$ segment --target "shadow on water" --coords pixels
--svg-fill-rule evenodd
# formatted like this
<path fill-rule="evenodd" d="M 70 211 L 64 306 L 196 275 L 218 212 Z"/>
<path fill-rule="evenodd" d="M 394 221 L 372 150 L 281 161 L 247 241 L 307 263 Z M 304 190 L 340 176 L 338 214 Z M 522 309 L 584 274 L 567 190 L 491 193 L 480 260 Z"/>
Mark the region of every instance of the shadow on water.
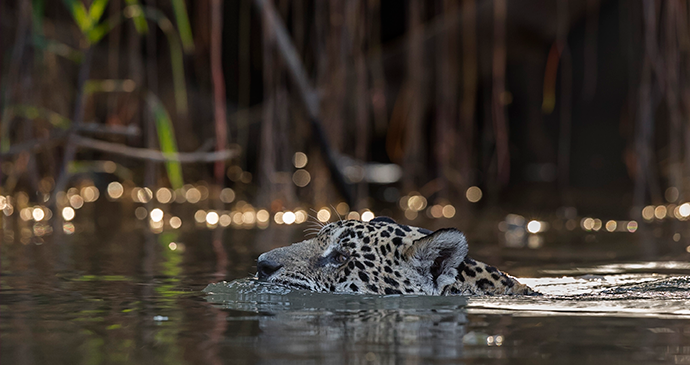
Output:
<path fill-rule="evenodd" d="M 568 363 L 625 364 L 633 362 L 678 364 L 690 362 L 690 268 L 687 262 L 660 258 L 655 261 L 602 262 L 545 265 L 543 261 L 527 260 L 517 265 L 501 246 L 473 245 L 475 257 L 507 268 L 545 295 L 537 297 L 440 297 L 362 296 L 304 293 L 245 279 L 255 271 L 255 259 L 261 252 L 301 239 L 302 231 L 277 228 L 211 230 L 198 226 L 152 234 L 143 221 L 129 220 L 124 224 L 110 227 L 108 222 L 77 222 L 74 235 L 51 235 L 22 241 L 23 223 L 12 226 L 14 241 L 3 240 L 1 249 L 2 271 L 0 278 L 0 364 L 130 364 L 379 363 L 500 363 L 549 364 Z M 219 248 L 228 255 L 219 258 Z M 557 246 L 548 248 L 558 254 Z"/>

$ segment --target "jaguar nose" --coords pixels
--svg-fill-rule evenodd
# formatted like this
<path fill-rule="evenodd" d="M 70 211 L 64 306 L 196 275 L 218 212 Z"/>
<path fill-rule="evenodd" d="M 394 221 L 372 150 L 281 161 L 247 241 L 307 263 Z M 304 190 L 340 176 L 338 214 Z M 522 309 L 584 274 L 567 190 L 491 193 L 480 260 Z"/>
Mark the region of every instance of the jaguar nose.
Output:
<path fill-rule="evenodd" d="M 257 276 L 259 280 L 265 280 L 269 278 L 273 274 L 280 269 L 283 265 L 277 262 L 270 260 L 265 259 L 257 261 Z"/>

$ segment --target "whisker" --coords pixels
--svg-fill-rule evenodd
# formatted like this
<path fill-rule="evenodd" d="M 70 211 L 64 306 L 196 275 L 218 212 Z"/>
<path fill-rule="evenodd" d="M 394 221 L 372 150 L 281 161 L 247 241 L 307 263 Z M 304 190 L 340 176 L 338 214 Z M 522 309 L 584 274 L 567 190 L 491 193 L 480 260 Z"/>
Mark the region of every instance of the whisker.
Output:
<path fill-rule="evenodd" d="M 333 205 L 334 204 L 330 204 L 331 207 L 338 217 L 339 218 L 339 222 L 342 222 L 343 221 L 342 217 L 337 210 Z"/>
<path fill-rule="evenodd" d="M 325 225 L 325 223 L 321 222 L 314 216 L 310 214 L 307 216 L 313 220 L 312 223 L 318 224 L 320 227 L 324 227 Z M 317 213 L 313 208 L 309 209 L 311 210 L 315 213 Z"/>

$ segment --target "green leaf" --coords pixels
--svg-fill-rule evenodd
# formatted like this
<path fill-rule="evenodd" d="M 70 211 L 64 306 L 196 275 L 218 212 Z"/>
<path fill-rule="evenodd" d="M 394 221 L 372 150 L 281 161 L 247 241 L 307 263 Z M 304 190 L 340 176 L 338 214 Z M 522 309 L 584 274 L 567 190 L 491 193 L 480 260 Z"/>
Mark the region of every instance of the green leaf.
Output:
<path fill-rule="evenodd" d="M 105 10 L 109 0 L 93 0 L 93 1 L 89 10 L 89 17 L 91 20 L 91 24 L 97 24 L 102 16 Z"/>
<path fill-rule="evenodd" d="M 183 0 L 171 0 L 174 10 L 175 16 L 183 46 L 186 53 L 190 53 L 194 51 L 194 43 L 187 11 L 185 1 Z"/>
<path fill-rule="evenodd" d="M 96 26 L 91 29 L 87 32 L 87 36 L 90 43 L 93 44 L 97 43 L 116 26 L 111 21 L 104 21 L 103 23 Z"/>
<path fill-rule="evenodd" d="M 161 152 L 166 155 L 176 156 L 178 152 L 174 130 L 171 119 L 167 111 L 164 107 L 161 102 L 152 92 L 147 95 L 147 103 L 154 118 L 156 129 L 158 136 Z M 170 183 L 173 189 L 180 189 L 183 185 L 183 179 L 181 165 L 178 161 L 169 161 L 165 163 Z"/>
<path fill-rule="evenodd" d="M 92 26 L 91 18 L 89 16 L 86 8 L 83 3 L 78 0 L 63 0 L 75 21 L 79 27 L 84 33 L 89 30 Z"/>
<path fill-rule="evenodd" d="M 174 91 L 176 103 L 176 107 L 178 115 L 185 115 L 187 112 L 187 106 L 188 102 L 185 82 L 182 46 L 181 46 L 179 37 L 173 26 L 171 21 L 161 12 L 155 9 L 147 8 L 141 8 L 146 18 L 155 21 L 159 28 L 166 36 L 169 45 L 172 71 Z M 125 16 L 131 17 L 129 9 L 137 6 L 129 6 L 125 11 Z"/>
<path fill-rule="evenodd" d="M 148 33 L 148 25 L 140 4 L 138 0 L 126 0 L 126 4 L 129 5 L 126 11 L 126 16 L 133 19 L 136 31 L 140 34 L 144 34 Z"/>

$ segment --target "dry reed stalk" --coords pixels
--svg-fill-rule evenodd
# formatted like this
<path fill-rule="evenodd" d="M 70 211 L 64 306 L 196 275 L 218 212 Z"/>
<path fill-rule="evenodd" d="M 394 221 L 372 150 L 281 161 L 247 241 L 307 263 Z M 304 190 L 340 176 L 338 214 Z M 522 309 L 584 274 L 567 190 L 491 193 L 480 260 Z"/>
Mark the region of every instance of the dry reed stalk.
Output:
<path fill-rule="evenodd" d="M 494 0 L 494 37 L 492 71 L 493 78 L 492 87 L 492 120 L 495 138 L 496 150 L 496 180 L 500 187 L 507 184 L 510 177 L 510 156 L 508 146 L 509 141 L 508 130 L 504 105 L 505 85 L 506 57 L 505 30 L 507 11 L 507 5 L 506 0 Z"/>
<path fill-rule="evenodd" d="M 559 0 L 557 5 L 558 13 L 557 47 L 560 55 L 561 71 L 560 115 L 560 121 L 558 151 L 558 180 L 561 196 L 561 204 L 568 206 L 571 204 L 567 189 L 569 185 L 570 177 L 571 130 L 572 108 L 571 109 L 572 97 L 572 62 L 569 47 L 567 42 L 568 28 L 568 0 Z"/>
<path fill-rule="evenodd" d="M 274 56 L 275 37 L 274 32 L 270 29 L 272 25 L 266 21 L 262 21 L 263 67 L 263 81 L 264 103 L 263 118 L 261 124 L 261 138 L 259 154 L 260 161 L 259 166 L 261 174 L 261 194 L 259 194 L 259 204 L 263 206 L 270 206 L 275 194 L 274 184 L 272 182 L 276 172 L 275 167 L 276 163 L 275 159 L 274 130 L 275 107 Z"/>
<path fill-rule="evenodd" d="M 600 0 L 586 0 L 586 17 L 585 22 L 584 67 L 582 97 L 585 101 L 589 101 L 593 99 L 595 95 L 597 85 L 598 69 L 597 61 L 598 57 L 597 49 L 598 43 L 598 30 L 599 20 Z"/>
<path fill-rule="evenodd" d="M 425 161 L 423 139 L 424 133 L 422 129 L 424 112 L 426 103 L 424 90 L 425 84 L 424 41 L 424 3 L 420 0 L 410 0 L 408 11 L 408 30 L 409 34 L 407 60 L 407 73 L 405 85 L 401 91 L 407 98 L 404 102 L 409 105 L 409 112 L 406 117 L 405 123 L 404 156 L 403 165 L 406 172 L 403 178 L 403 188 L 405 192 L 411 191 L 420 186 L 425 173 L 423 161 Z"/>
<path fill-rule="evenodd" d="M 348 8 L 348 15 L 349 19 L 350 27 L 354 32 L 353 43 L 353 56 L 355 63 L 356 85 L 354 89 L 356 108 L 355 118 L 356 122 L 355 147 L 355 157 L 361 161 L 367 161 L 369 157 L 368 152 L 369 139 L 370 89 L 368 79 L 368 74 L 365 55 L 365 47 L 367 39 L 367 25 L 365 13 L 366 9 L 365 1 L 350 1 Z M 367 183 L 363 181 L 357 184 L 357 193 L 355 201 L 357 209 L 366 208 L 368 204 L 362 204 L 369 196 Z"/>
<path fill-rule="evenodd" d="M 222 51 L 223 5 L 221 0 L 211 0 L 210 14 L 211 22 L 211 32 L 210 57 L 213 87 L 216 146 L 216 151 L 221 151 L 226 149 L 227 143 L 227 125 L 226 102 L 226 93 L 224 75 L 222 67 Z M 214 170 L 214 176 L 217 184 L 222 186 L 224 181 L 225 164 L 223 160 L 215 161 Z"/>
<path fill-rule="evenodd" d="M 249 146 L 249 126 L 251 119 L 250 111 L 251 93 L 251 49 L 250 45 L 251 39 L 251 0 L 242 0 L 240 3 L 238 33 L 238 101 L 238 107 L 237 116 L 235 124 L 236 131 L 236 141 L 244 150 L 248 150 Z"/>
<path fill-rule="evenodd" d="M 158 95 L 158 64 L 157 60 L 158 52 L 158 47 L 156 33 L 153 29 L 150 29 L 145 38 L 146 54 L 146 83 L 148 90 L 154 94 Z M 141 120 L 144 124 L 145 146 L 148 149 L 156 149 L 158 144 L 158 138 L 155 123 L 155 118 L 153 113 L 146 113 Z M 157 172 L 159 165 L 151 160 L 146 160 L 144 168 L 144 186 L 152 187 L 156 186 Z M 146 0 L 146 5 L 155 9 L 156 4 L 156 0 Z"/>
<path fill-rule="evenodd" d="M 473 172 L 475 167 L 472 161 L 475 150 L 474 144 L 475 126 L 475 107 L 477 100 L 477 76 L 478 72 L 477 59 L 478 55 L 477 50 L 476 0 L 463 0 L 462 5 L 462 68 L 462 97 L 460 107 L 460 135 L 463 146 L 456 146 L 456 153 L 462 153 L 466 154 L 468 161 L 467 166 L 458 166 L 461 176 L 466 178 Z"/>
<path fill-rule="evenodd" d="M 438 197 L 447 200 L 449 196 L 449 183 L 454 177 L 453 171 L 455 163 L 462 167 L 467 165 L 467 156 L 463 148 L 456 148 L 456 141 L 460 142 L 456 130 L 457 110 L 456 105 L 458 98 L 457 92 L 458 76 L 457 66 L 459 62 L 457 48 L 457 27 L 444 26 L 442 31 L 436 38 L 436 109 L 436 113 L 434 154 L 436 161 L 436 167 Z M 457 17 L 457 2 L 453 0 L 443 0 L 440 4 L 441 12 L 440 16 L 447 24 L 453 17 Z"/>

